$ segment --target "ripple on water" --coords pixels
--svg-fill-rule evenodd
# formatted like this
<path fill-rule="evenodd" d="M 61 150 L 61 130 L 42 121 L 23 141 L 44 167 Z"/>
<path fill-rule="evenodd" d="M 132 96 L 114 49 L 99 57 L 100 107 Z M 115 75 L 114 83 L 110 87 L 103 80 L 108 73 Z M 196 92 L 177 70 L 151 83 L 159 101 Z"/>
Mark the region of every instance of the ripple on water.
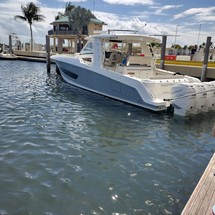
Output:
<path fill-rule="evenodd" d="M 25 62 L 10 62 L 10 68 L 7 62 L 1 60 L 0 65 L 1 80 L 0 89 L 0 164 L 1 168 L 0 175 L 1 182 L 0 187 L 0 214 L 62 214 L 67 215 L 72 214 L 179 214 L 184 206 L 215 148 L 211 130 L 215 120 L 215 114 L 204 115 L 196 118 L 183 120 L 149 112 L 72 87 L 66 83 L 52 71 L 50 75 L 46 74 L 45 64 Z"/>

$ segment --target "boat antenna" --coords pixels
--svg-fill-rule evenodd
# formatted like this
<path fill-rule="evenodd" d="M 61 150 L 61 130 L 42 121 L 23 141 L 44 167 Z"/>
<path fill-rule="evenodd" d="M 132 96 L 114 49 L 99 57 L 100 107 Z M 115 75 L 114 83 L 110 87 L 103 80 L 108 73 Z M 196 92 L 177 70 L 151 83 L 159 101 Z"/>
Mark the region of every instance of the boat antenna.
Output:
<path fill-rule="evenodd" d="M 138 32 L 142 29 L 148 24 L 146 23 L 136 31 Z"/>

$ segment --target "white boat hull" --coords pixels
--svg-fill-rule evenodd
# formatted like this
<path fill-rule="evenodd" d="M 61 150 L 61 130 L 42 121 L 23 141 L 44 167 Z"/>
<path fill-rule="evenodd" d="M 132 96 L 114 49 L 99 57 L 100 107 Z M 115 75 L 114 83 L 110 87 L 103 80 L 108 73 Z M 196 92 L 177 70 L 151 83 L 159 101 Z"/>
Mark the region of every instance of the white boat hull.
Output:
<path fill-rule="evenodd" d="M 154 42 L 154 39 L 140 35 L 98 35 L 91 38 L 87 43 L 80 54 L 76 54 L 72 56 L 60 55 L 51 56 L 57 65 L 64 80 L 73 85 L 84 89 L 93 92 L 134 105 L 158 112 L 167 110 L 172 107 L 174 108 L 174 114 L 184 116 L 192 114 L 197 114 L 210 111 L 215 109 L 215 86 L 214 82 L 206 83 L 202 83 L 196 78 L 188 76 L 179 75 L 172 72 L 155 68 L 155 63 L 150 50 L 146 42 Z M 140 47 L 143 54 L 139 54 L 135 53 Z M 132 49 L 132 44 L 137 44 L 138 42 L 139 46 Z M 113 48 L 109 49 L 113 45 L 118 49 Z M 117 42 L 119 45 L 115 46 Z"/>
<path fill-rule="evenodd" d="M 114 74 L 110 72 L 103 70 L 103 72 L 98 72 L 91 70 L 87 66 L 79 67 L 75 65 L 68 64 L 64 62 L 56 60 L 56 63 L 64 80 L 69 83 L 73 85 L 89 91 L 109 97 L 115 99 L 128 103 L 141 107 L 155 111 L 164 111 L 167 109 L 166 104 L 164 101 L 151 102 L 151 97 L 140 80 L 136 80 L 132 78 L 127 77 L 120 74 Z M 144 95 L 140 94 L 144 92 Z M 146 97 L 145 101 L 143 97 Z"/>

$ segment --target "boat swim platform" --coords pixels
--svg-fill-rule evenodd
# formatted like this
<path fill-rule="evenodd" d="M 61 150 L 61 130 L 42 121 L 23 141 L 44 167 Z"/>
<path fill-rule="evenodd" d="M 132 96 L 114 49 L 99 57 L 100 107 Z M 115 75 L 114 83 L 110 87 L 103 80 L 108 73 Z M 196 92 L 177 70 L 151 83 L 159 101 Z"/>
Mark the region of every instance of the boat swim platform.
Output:
<path fill-rule="evenodd" d="M 182 212 L 181 215 L 211 215 L 212 213 L 212 209 L 215 204 L 215 153 L 214 153 L 209 163 L 204 172 L 197 185 L 189 199 Z"/>

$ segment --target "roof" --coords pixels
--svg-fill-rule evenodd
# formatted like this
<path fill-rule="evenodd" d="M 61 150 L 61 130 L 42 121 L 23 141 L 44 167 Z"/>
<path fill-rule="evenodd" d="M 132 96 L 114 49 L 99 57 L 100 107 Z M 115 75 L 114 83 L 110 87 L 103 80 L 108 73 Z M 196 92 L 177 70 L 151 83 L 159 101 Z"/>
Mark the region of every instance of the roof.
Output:
<path fill-rule="evenodd" d="M 68 16 L 64 16 L 60 18 L 59 19 L 54 21 L 51 23 L 50 24 L 52 25 L 60 23 L 68 24 L 69 22 L 69 17 Z M 96 18 L 92 18 L 91 17 L 90 22 L 97 24 L 106 25 L 104 22 Z"/>
<path fill-rule="evenodd" d="M 96 18 L 91 18 L 90 21 L 91 22 L 96 24 L 107 25 L 107 24 L 100 20 Z"/>
<path fill-rule="evenodd" d="M 100 34 L 98 35 L 91 36 L 94 38 L 105 39 L 117 41 L 123 41 L 138 42 L 154 43 L 153 42 L 159 43 L 160 41 L 161 40 L 153 37 L 140 34 Z"/>
<path fill-rule="evenodd" d="M 59 19 L 54 21 L 55 22 L 50 23 L 50 24 L 54 25 L 52 24 L 63 23 L 69 23 L 69 17 L 68 16 L 64 16 L 60 18 Z"/>

